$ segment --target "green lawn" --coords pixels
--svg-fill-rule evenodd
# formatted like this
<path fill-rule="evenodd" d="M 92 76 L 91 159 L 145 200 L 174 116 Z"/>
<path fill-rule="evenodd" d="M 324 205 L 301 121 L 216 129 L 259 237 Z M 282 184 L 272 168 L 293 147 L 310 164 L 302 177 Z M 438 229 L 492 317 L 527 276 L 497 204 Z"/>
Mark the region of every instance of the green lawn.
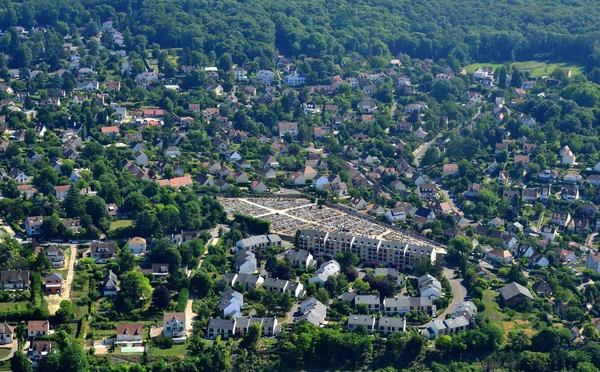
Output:
<path fill-rule="evenodd" d="M 498 305 L 496 299 L 499 293 L 494 291 L 495 290 L 488 289 L 483 292 L 483 302 L 485 305 L 485 309 L 482 314 L 488 317 L 495 322 L 502 321 L 505 317 L 505 315 L 501 313 Z"/>
<path fill-rule="evenodd" d="M 131 226 L 133 224 L 133 220 L 119 220 L 111 222 L 110 230 L 114 230 L 118 228 L 122 228 Z"/>
<path fill-rule="evenodd" d="M 166 349 L 162 349 L 154 347 L 147 351 L 150 357 L 182 357 L 187 355 L 187 344 L 175 344 L 172 348 Z"/>
<path fill-rule="evenodd" d="M 517 67 L 522 72 L 529 72 L 532 77 L 538 77 L 550 75 L 554 69 L 558 67 L 565 70 L 571 70 L 572 76 L 582 74 L 583 70 L 583 66 L 567 63 L 553 63 L 549 61 L 528 61 L 524 62 L 514 62 L 509 65 Z M 504 64 L 492 63 L 474 63 L 465 67 L 467 74 L 473 74 L 479 67 L 486 66 L 493 67 L 495 70 Z"/>
<path fill-rule="evenodd" d="M 6 357 L 10 354 L 10 348 L 0 348 L 0 359 L 2 359 Z"/>
<path fill-rule="evenodd" d="M 15 309 L 18 305 L 20 309 L 25 309 L 27 306 L 28 302 L 26 301 L 19 301 L 17 302 L 4 302 L 0 303 L 0 311 L 10 311 L 15 310 Z"/>

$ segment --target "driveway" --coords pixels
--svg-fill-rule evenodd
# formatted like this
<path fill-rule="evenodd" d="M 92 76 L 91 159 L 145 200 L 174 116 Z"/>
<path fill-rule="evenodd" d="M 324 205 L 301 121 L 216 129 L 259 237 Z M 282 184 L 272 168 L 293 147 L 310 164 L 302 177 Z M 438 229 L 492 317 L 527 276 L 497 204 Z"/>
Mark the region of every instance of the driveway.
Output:
<path fill-rule="evenodd" d="M 293 321 L 293 316 L 299 309 L 299 303 L 297 302 L 295 302 L 291 309 L 286 315 L 286 319 L 280 322 L 283 323 L 292 323 Z"/>
<path fill-rule="evenodd" d="M 62 290 L 60 295 L 51 295 L 46 298 L 50 314 L 55 314 L 60 307 L 60 303 L 64 300 L 70 300 L 70 295 L 72 282 L 74 277 L 74 269 L 75 263 L 77 256 L 77 247 L 75 244 L 71 244 L 70 247 L 69 264 L 67 276 L 63 284 Z"/>
<path fill-rule="evenodd" d="M 468 293 L 466 288 L 463 283 L 463 278 L 456 277 L 454 273 L 454 269 L 444 267 L 443 272 L 444 276 L 449 280 L 452 290 L 453 295 L 453 299 L 446 310 L 442 313 L 438 314 L 438 318 L 442 319 L 453 310 L 456 305 L 462 302 L 464 298 Z"/>

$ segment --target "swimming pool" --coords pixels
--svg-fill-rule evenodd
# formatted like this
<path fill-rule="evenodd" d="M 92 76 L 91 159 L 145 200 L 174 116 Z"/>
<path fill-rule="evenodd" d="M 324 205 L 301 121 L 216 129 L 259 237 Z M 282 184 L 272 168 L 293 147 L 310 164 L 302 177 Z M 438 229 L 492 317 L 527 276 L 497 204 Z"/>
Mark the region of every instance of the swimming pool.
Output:
<path fill-rule="evenodd" d="M 143 353 L 145 349 L 142 345 L 141 347 L 123 347 L 121 348 L 121 352 L 128 353 L 134 353 L 136 352 Z"/>

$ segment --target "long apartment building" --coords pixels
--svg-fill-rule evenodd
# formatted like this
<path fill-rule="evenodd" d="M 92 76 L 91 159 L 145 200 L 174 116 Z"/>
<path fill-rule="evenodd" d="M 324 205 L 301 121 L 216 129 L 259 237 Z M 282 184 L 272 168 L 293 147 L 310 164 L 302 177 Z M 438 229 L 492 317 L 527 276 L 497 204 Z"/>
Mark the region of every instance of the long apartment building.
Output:
<path fill-rule="evenodd" d="M 436 256 L 436 252 L 433 246 L 407 241 L 402 242 L 381 240 L 350 235 L 346 234 L 332 233 L 315 230 L 301 230 L 299 235 L 298 244 L 300 249 L 304 249 L 312 252 L 314 256 L 324 255 L 334 257 L 339 253 L 343 253 L 349 250 L 356 254 L 362 261 L 369 262 L 374 262 L 388 266 L 396 266 L 400 268 L 412 268 L 416 261 L 423 259 L 429 259 L 435 262 Z"/>

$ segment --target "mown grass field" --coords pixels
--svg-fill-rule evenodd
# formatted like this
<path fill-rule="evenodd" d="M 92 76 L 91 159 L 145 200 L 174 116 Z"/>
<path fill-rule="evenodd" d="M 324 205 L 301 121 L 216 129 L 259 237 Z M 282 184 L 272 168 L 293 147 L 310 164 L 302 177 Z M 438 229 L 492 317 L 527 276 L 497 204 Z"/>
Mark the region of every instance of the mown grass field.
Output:
<path fill-rule="evenodd" d="M 114 230 L 118 228 L 122 228 L 130 226 L 133 224 L 133 220 L 119 220 L 111 222 L 110 229 L 110 230 Z"/>
<path fill-rule="evenodd" d="M 509 64 L 518 68 L 522 73 L 529 72 L 532 77 L 540 77 L 550 75 L 555 68 L 560 68 L 564 70 L 571 70 L 572 76 L 583 74 L 583 66 L 569 63 L 553 63 L 549 61 L 527 61 L 525 62 L 514 62 Z M 495 69 L 500 67 L 503 64 L 495 63 L 474 63 L 465 67 L 467 74 L 472 74 L 479 68 L 483 66 L 490 66 Z"/>

